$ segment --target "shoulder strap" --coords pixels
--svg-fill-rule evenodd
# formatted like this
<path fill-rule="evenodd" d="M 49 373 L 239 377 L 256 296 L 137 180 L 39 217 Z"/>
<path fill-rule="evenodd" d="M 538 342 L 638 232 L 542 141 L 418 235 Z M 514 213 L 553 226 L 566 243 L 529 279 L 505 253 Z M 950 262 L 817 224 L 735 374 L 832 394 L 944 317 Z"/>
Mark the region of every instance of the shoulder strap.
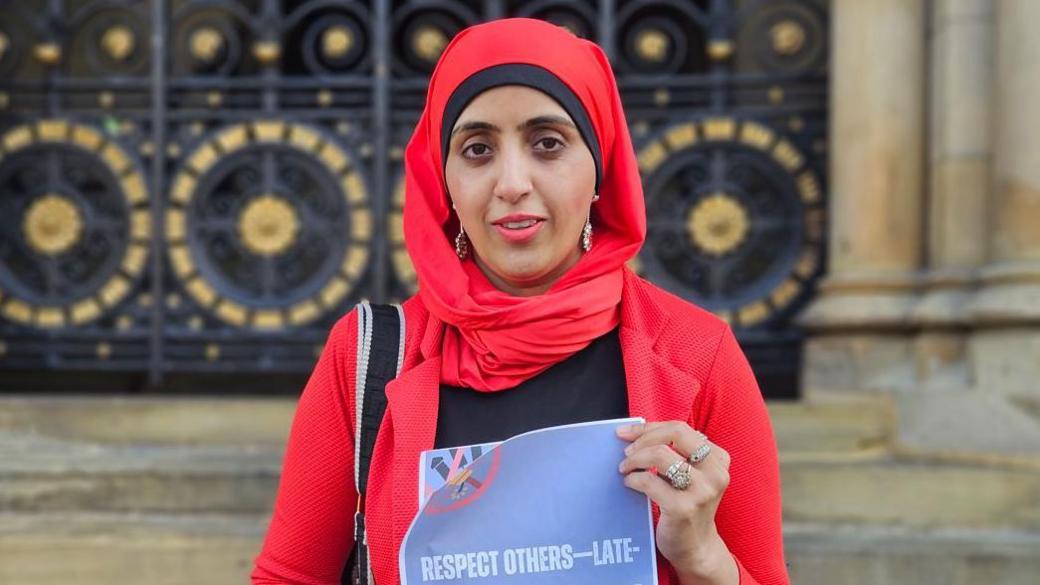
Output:
<path fill-rule="evenodd" d="M 358 306 L 358 333 L 356 382 L 355 387 L 356 400 L 355 481 L 358 493 L 362 495 L 367 491 L 368 469 L 377 436 L 387 405 L 385 385 L 399 374 L 403 362 L 405 322 L 402 308 L 398 305 L 374 305 L 363 301 Z"/>
<path fill-rule="evenodd" d="M 349 562 L 341 582 L 368 585 L 374 585 L 369 561 L 364 516 L 364 503 L 371 460 L 377 436 L 387 405 L 385 387 L 388 382 L 399 374 L 403 363 L 405 330 L 405 318 L 401 305 L 373 305 L 364 301 L 358 304 L 358 318 L 357 361 L 355 387 L 356 411 L 355 432 L 355 483 L 358 494 L 358 506 L 355 516 L 355 550 L 353 562 Z"/>

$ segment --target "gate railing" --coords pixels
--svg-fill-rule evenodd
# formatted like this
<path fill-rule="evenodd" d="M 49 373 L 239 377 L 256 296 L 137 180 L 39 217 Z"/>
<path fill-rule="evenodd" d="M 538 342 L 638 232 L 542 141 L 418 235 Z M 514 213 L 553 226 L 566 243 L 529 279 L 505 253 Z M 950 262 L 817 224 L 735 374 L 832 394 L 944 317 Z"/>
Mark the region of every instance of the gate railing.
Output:
<path fill-rule="evenodd" d="M 166 372 L 308 371 L 332 323 L 362 297 L 379 301 L 404 298 L 416 287 L 400 229 L 404 145 L 422 108 L 428 73 L 451 36 L 469 24 L 506 15 L 548 19 L 604 46 L 615 66 L 644 179 L 648 213 L 648 240 L 634 267 L 660 285 L 714 311 L 733 325 L 747 350 L 769 393 L 791 389 L 801 338 L 791 319 L 812 295 L 824 263 L 826 224 L 827 1 L 823 0 L 373 1 L 280 0 L 200 1 L 172 0 L 10 0 L 0 3 L 0 369 L 145 371 L 156 386 Z"/>

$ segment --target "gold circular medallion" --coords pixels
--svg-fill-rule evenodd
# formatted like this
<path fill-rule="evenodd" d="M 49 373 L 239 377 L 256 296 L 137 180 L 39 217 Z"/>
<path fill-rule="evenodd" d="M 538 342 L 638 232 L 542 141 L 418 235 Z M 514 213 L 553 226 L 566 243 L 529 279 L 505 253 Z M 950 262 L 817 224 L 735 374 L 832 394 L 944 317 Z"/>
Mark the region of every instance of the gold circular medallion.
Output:
<path fill-rule="evenodd" d="M 698 248 L 711 255 L 721 256 L 734 250 L 744 241 L 750 226 L 746 209 L 736 200 L 727 194 L 719 192 L 706 197 L 694 206 L 687 217 L 687 229 L 691 240 Z"/>
<path fill-rule="evenodd" d="M 281 47 L 276 41 L 268 40 L 254 42 L 253 48 L 253 54 L 257 61 L 264 65 L 269 65 L 275 62 L 279 57 L 281 53 Z"/>
<path fill-rule="evenodd" d="M 129 57 L 133 52 L 135 47 L 135 37 L 132 31 L 126 25 L 116 25 L 106 30 L 103 34 L 100 41 L 101 45 L 107 54 L 115 61 L 123 61 Z"/>
<path fill-rule="evenodd" d="M 639 32 L 635 42 L 636 53 L 643 59 L 647 61 L 658 62 L 663 62 L 667 55 L 670 44 L 670 40 L 667 34 L 658 29 L 646 29 Z"/>
<path fill-rule="evenodd" d="M 197 30 L 192 33 L 189 41 L 191 54 L 196 60 L 207 62 L 213 61 L 224 46 L 225 40 L 222 34 L 214 28 L 209 27 L 205 27 Z"/>
<path fill-rule="evenodd" d="M 300 225 L 297 214 L 291 204 L 281 197 L 270 195 L 262 195 L 249 202 L 239 216 L 238 225 L 239 235 L 245 245 L 254 253 L 265 256 L 272 256 L 285 252 L 294 242 Z"/>
<path fill-rule="evenodd" d="M 323 55 L 327 58 L 332 59 L 337 59 L 342 58 L 347 54 L 354 44 L 354 39 L 351 31 L 344 26 L 333 26 L 325 30 L 322 34 L 321 43 Z"/>
<path fill-rule="evenodd" d="M 722 39 L 720 40 L 713 40 L 708 43 L 707 50 L 709 57 L 715 60 L 723 60 L 728 58 L 733 54 L 734 50 L 733 44 L 730 40 Z"/>
<path fill-rule="evenodd" d="M 430 26 L 422 26 L 413 36 L 412 43 L 413 51 L 422 58 L 432 62 L 436 60 L 448 43 L 448 39 L 444 32 L 438 28 Z"/>
<path fill-rule="evenodd" d="M 61 48 L 57 43 L 51 42 L 47 42 L 36 45 L 34 49 L 34 56 L 42 63 L 48 65 L 55 65 L 61 60 L 62 52 Z"/>
<path fill-rule="evenodd" d="M 773 50 L 778 54 L 783 55 L 791 55 L 795 54 L 804 46 L 805 40 L 805 29 L 798 23 L 791 20 L 784 20 L 773 25 L 770 29 L 769 34 L 772 41 Z"/>
<path fill-rule="evenodd" d="M 56 255 L 66 252 L 79 241 L 84 226 L 80 212 L 74 203 L 62 195 L 48 194 L 33 202 L 25 214 L 23 221 L 23 231 L 30 246 L 41 254 Z"/>

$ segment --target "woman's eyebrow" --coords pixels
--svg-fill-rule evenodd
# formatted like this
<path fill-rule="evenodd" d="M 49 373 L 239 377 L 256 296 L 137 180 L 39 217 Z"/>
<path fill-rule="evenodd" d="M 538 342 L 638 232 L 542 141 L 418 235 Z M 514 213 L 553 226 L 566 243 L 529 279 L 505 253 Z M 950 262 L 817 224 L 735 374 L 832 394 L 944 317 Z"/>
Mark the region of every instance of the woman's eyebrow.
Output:
<path fill-rule="evenodd" d="M 516 128 L 521 131 L 534 127 L 546 125 L 563 125 L 576 130 L 576 126 L 568 119 L 564 117 L 556 115 L 544 115 L 529 119 Z"/>
<path fill-rule="evenodd" d="M 496 126 L 487 122 L 477 121 L 469 121 L 461 124 L 455 127 L 452 132 L 450 138 L 454 138 L 454 136 L 461 132 L 476 130 L 482 130 L 498 132 L 501 130 Z"/>
<path fill-rule="evenodd" d="M 522 131 L 538 126 L 558 124 L 566 126 L 576 130 L 576 126 L 568 119 L 564 117 L 555 115 L 544 115 L 528 119 L 517 127 L 517 130 Z M 451 134 L 451 138 L 462 132 L 477 130 L 500 132 L 500 128 L 487 122 L 479 121 L 469 121 L 458 125 L 453 130 Z"/>

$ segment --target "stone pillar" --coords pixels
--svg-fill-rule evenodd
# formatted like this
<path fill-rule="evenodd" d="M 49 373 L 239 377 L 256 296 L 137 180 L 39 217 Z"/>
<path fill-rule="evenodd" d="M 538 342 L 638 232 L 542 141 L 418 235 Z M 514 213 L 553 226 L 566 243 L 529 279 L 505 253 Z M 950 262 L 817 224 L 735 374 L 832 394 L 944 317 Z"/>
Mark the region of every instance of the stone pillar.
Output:
<path fill-rule="evenodd" d="M 888 388 L 909 383 L 914 378 L 909 318 L 916 302 L 916 284 L 922 258 L 922 204 L 923 200 L 925 19 L 924 0 L 833 0 L 832 13 L 830 202 L 831 217 L 828 272 L 817 299 L 799 319 L 812 335 L 807 343 L 804 383 L 806 393 Z"/>
<path fill-rule="evenodd" d="M 991 118 L 994 75 L 992 0 L 935 0 L 932 4 L 930 50 L 931 59 L 929 107 L 930 119 L 929 191 L 927 221 L 928 244 L 927 249 L 928 271 L 924 279 L 925 294 L 913 311 L 912 320 L 924 330 L 916 340 L 917 380 L 927 388 L 971 387 L 971 370 L 965 358 L 965 339 L 970 320 L 966 308 L 972 297 L 977 269 L 985 263 L 987 246 L 987 216 L 991 176 Z"/>
<path fill-rule="evenodd" d="M 927 220 L 928 246 L 928 270 L 924 279 L 925 293 L 911 316 L 921 330 L 915 341 L 917 385 L 909 391 L 897 393 L 898 422 L 895 446 L 902 452 L 977 457 L 1020 452 L 1022 446 L 1034 445 L 1040 436 L 1026 415 L 1004 397 L 980 388 L 975 379 L 976 365 L 967 350 L 973 324 L 971 311 L 980 269 L 986 263 L 990 237 L 988 215 L 992 205 L 992 121 L 995 72 L 993 6 L 992 0 L 934 0 L 932 6 L 930 120 L 930 183 Z M 964 428 L 979 429 L 965 441 Z"/>
<path fill-rule="evenodd" d="M 1040 108 L 1036 105 L 1040 91 L 1040 37 L 1035 30 L 1040 18 L 1040 2 L 1033 0 L 1002 0 L 994 4 L 996 36 L 996 76 L 994 158 L 988 263 L 981 271 L 982 287 L 969 309 L 977 331 L 972 335 L 971 350 L 978 385 L 987 391 L 1007 393 L 1031 402 L 1040 410 Z"/>
<path fill-rule="evenodd" d="M 897 394 L 898 424 L 895 447 L 902 452 L 977 458 L 1034 457 L 1040 450 L 1040 390 L 1040 329 L 1036 325 L 1040 309 L 1039 279 L 1040 235 L 1040 140 L 1034 134 L 1040 123 L 1031 98 L 1040 88 L 1040 74 L 1035 70 L 1040 48 L 1027 23 L 1040 20 L 1040 4 L 1031 0 L 935 0 L 933 7 L 931 187 L 929 205 L 929 271 L 926 279 L 928 292 L 913 313 L 923 330 L 917 340 L 918 388 Z M 977 429 L 966 441 L 965 429 Z"/>

